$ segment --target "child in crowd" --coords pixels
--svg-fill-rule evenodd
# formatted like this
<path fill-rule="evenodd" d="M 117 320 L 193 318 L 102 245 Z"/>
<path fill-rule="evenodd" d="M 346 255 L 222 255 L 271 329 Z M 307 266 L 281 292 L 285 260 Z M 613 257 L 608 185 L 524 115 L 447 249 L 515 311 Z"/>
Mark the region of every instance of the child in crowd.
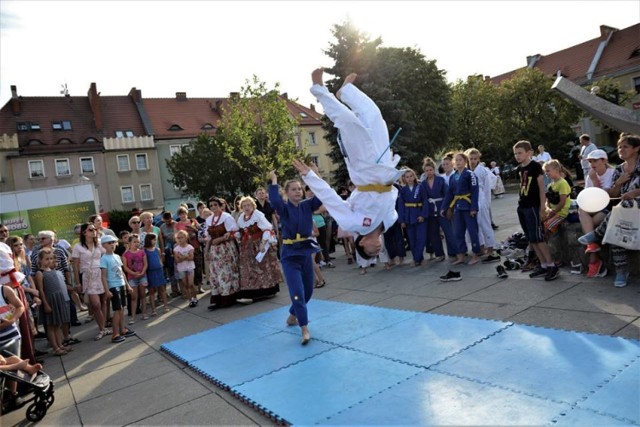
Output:
<path fill-rule="evenodd" d="M 3 357 L 0 353 L 0 370 L 5 371 L 23 371 L 27 373 L 32 376 L 36 375 L 42 368 L 42 364 L 38 363 L 31 365 L 28 360 L 24 360 L 14 355 L 13 356 Z"/>
<path fill-rule="evenodd" d="M 496 242 L 493 228 L 491 224 L 490 206 L 492 197 L 491 192 L 492 183 L 495 181 L 495 176 L 480 162 L 481 152 L 475 148 L 464 151 L 469 160 L 469 167 L 473 172 L 477 179 L 479 188 L 477 221 L 479 232 L 479 238 L 481 246 L 483 246 L 486 257 L 481 262 L 488 263 L 500 261 L 500 256 L 495 252 Z"/>
<path fill-rule="evenodd" d="M 585 188 L 593 187 L 597 187 L 607 191 L 613 186 L 613 177 L 614 169 L 608 166 L 608 157 L 605 151 L 598 149 L 590 152 L 587 156 L 587 159 L 591 168 L 585 180 Z M 589 261 L 587 277 L 605 277 L 608 272 L 599 255 L 600 245 L 596 242 L 587 244 L 585 252 L 589 254 Z M 604 220 L 610 209 L 608 207 L 601 211 L 596 213 L 589 213 L 579 208 L 578 211 L 580 223 L 584 234 L 591 232 Z"/>
<path fill-rule="evenodd" d="M 285 183 L 284 189 L 287 199 L 285 204 L 281 195 L 275 171 L 270 171 L 271 184 L 269 188 L 269 200 L 279 217 L 282 228 L 282 246 L 281 257 L 282 271 L 288 285 L 291 305 L 286 323 L 290 326 L 300 325 L 302 337 L 301 344 L 304 345 L 308 344 L 311 338 L 308 326 L 308 320 L 307 305 L 313 293 L 314 278 L 313 257 L 321 249 L 313 239 L 313 212 L 323 205 L 317 196 L 303 200 L 303 190 L 299 180 L 290 180 Z"/>
<path fill-rule="evenodd" d="M 400 190 L 398 196 L 399 202 L 399 214 L 401 227 L 406 229 L 414 264 L 417 267 L 421 265 L 424 259 L 424 252 L 426 244 L 426 224 L 424 220 L 426 205 L 425 193 L 417 180 L 416 173 L 411 169 L 404 169 L 403 177 L 404 185 Z"/>
<path fill-rule="evenodd" d="M 151 315 L 157 316 L 156 305 L 156 290 L 157 290 L 163 303 L 165 312 L 169 312 L 169 307 L 167 303 L 166 286 L 166 281 L 160 251 L 156 244 L 157 238 L 156 233 L 146 233 L 144 240 L 144 250 L 147 260 L 147 269 L 146 273 L 150 302 L 152 310 Z"/>
<path fill-rule="evenodd" d="M 127 282 L 123 273 L 123 262 L 121 258 L 115 254 L 116 238 L 110 235 L 104 235 L 100 241 L 105 251 L 101 258 L 100 263 L 103 284 L 105 292 L 110 300 L 113 313 L 112 320 L 113 333 L 111 338 L 112 343 L 121 343 L 128 337 L 134 336 L 136 334 L 133 330 L 128 329 L 124 326 L 123 303 L 124 292 L 133 293 L 134 291 Z M 135 305 L 131 305 L 135 310 Z"/>
<path fill-rule="evenodd" d="M 451 222 L 446 218 L 440 215 L 442 209 L 442 202 L 448 187 L 444 177 L 436 175 L 436 166 L 434 160 L 426 156 L 423 160 L 423 169 L 425 178 L 421 183 L 422 188 L 425 195 L 426 201 L 425 215 L 427 227 L 427 241 L 435 254 L 435 261 L 442 262 L 445 258 L 440 232 L 441 229 L 445 237 L 448 252 L 451 257 L 455 257 L 457 252 Z"/>
<path fill-rule="evenodd" d="M 65 323 L 70 323 L 70 313 L 68 304 L 65 297 L 67 292 L 66 285 L 64 281 L 55 269 L 56 265 L 56 259 L 51 248 L 42 248 L 38 254 L 38 262 L 39 270 L 36 272 L 35 279 L 36 286 L 42 298 L 41 313 L 41 317 L 45 320 L 47 336 L 50 344 L 53 350 L 53 354 L 57 356 L 62 356 L 73 350 L 72 347 L 63 345 L 61 326 Z"/>
<path fill-rule="evenodd" d="M 481 252 L 479 240 L 477 220 L 479 187 L 474 173 L 467 169 L 468 159 L 465 153 L 455 153 L 454 159 L 456 172 L 451 175 L 448 189 L 441 206 L 441 215 L 453 220 L 455 237 L 457 246 L 456 259 L 452 264 L 460 264 L 464 263 L 467 250 L 465 236 L 468 231 L 471 242 L 473 255 L 468 264 L 473 265 L 480 261 L 479 256 Z"/>
<path fill-rule="evenodd" d="M 141 243 L 138 234 L 134 233 L 129 236 L 129 246 L 122 256 L 124 270 L 127 274 L 128 285 L 134 290 L 131 294 L 129 317 L 129 326 L 135 323 L 138 304 L 138 299 L 140 299 L 143 317 L 143 321 L 149 318 L 146 311 L 146 294 L 147 284 L 146 271 L 148 267 L 147 259 L 144 250 L 141 250 Z"/>
<path fill-rule="evenodd" d="M 342 200 L 334 190 L 304 163 L 295 160 L 294 165 L 306 183 L 314 192 L 340 227 L 358 234 L 355 243 L 356 250 L 365 258 L 375 257 L 380 251 L 382 246 L 379 236 L 394 224 L 397 218 L 395 207 L 397 191 L 393 185 L 402 172 L 395 168 L 400 159 L 397 155 L 393 156 L 389 148 L 389 136 L 387 126 L 374 102 L 352 84 L 358 75 L 354 74 L 347 76 L 336 97 L 328 91 L 323 82 L 323 68 L 318 68 L 312 72 L 312 83 L 311 92 L 322 105 L 325 113 L 339 130 L 340 146 L 352 181 L 357 185 L 347 201 Z"/>
<path fill-rule="evenodd" d="M 545 216 L 546 197 L 544 190 L 544 182 L 542 168 L 539 163 L 532 161 L 533 150 L 529 141 L 522 140 L 516 143 L 513 147 L 514 156 L 519 165 L 517 169 L 520 182 L 519 198 L 517 212 L 522 229 L 540 262 L 528 276 L 532 278 L 544 277 L 546 281 L 555 280 L 559 275 L 559 270 L 552 259 L 549 248 L 544 239 L 544 232 L 542 221 Z"/>
<path fill-rule="evenodd" d="M 194 285 L 194 274 L 195 270 L 194 253 L 194 248 L 188 242 L 188 232 L 181 230 L 175 233 L 176 244 L 174 247 L 174 257 L 176 265 L 176 273 L 180 282 L 181 292 L 184 298 L 190 300 L 189 307 L 196 307 L 198 303 L 196 296 L 196 289 Z"/>
<path fill-rule="evenodd" d="M 395 265 L 401 266 L 405 263 L 404 258 L 406 257 L 405 240 L 400 223 L 400 218 L 399 214 L 401 201 L 397 198 L 396 203 L 396 211 L 398 214 L 398 219 L 390 228 L 385 230 L 383 235 L 384 237 L 384 246 L 389 259 L 388 264 L 391 267 Z M 399 193 L 401 186 L 397 181 L 394 185 Z"/>
<path fill-rule="evenodd" d="M 128 230 L 123 230 L 119 232 L 119 238 L 115 252 L 118 255 L 122 257 L 128 248 L 129 247 L 129 243 L 130 233 Z"/>
<path fill-rule="evenodd" d="M 543 168 L 546 175 L 551 181 L 547 188 L 546 195 L 546 215 L 543 223 L 545 231 L 547 237 L 554 235 L 557 231 L 559 227 L 565 220 L 569 212 L 571 201 L 570 196 L 571 188 L 567 182 L 563 177 L 563 173 L 568 173 L 558 160 L 553 159 L 544 163 Z"/>

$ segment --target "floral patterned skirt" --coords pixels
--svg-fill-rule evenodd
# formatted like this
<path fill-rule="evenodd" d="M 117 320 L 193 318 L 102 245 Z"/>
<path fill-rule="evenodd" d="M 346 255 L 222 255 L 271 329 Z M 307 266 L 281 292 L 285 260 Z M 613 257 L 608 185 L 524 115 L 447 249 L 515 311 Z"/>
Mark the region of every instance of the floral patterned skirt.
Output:
<path fill-rule="evenodd" d="M 211 245 L 209 252 L 210 278 L 212 287 L 210 303 L 222 307 L 233 304 L 238 297 L 237 293 L 240 289 L 239 256 L 236 244 L 232 241 L 226 241 L 216 245 Z"/>
<path fill-rule="evenodd" d="M 279 262 L 275 250 L 278 248 L 270 247 L 262 261 L 258 262 L 255 258 L 259 251 L 260 239 L 256 240 L 248 240 L 242 243 L 240 251 L 240 298 L 245 298 L 252 299 L 275 294 L 279 291 L 279 283 L 283 280 Z"/>

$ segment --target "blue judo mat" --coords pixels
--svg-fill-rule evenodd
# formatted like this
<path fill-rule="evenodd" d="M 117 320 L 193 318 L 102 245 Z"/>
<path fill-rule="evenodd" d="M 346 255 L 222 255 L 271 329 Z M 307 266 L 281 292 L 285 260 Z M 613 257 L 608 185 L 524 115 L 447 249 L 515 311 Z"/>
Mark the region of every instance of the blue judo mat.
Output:
<path fill-rule="evenodd" d="M 621 338 L 555 330 L 496 321 L 446 316 L 318 300 L 309 303 L 311 343 L 301 347 L 299 328 L 285 326 L 287 306 L 163 344 L 162 349 L 217 385 L 280 423 L 296 425 L 605 425 L 640 425 L 640 342 Z"/>

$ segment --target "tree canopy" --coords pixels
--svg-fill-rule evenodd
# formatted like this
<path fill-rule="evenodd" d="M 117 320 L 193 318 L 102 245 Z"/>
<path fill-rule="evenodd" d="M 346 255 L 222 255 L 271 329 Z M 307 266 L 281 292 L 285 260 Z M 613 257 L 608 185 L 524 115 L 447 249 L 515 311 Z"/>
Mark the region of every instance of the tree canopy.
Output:
<path fill-rule="evenodd" d="M 171 181 L 176 187 L 183 188 L 186 193 L 205 199 L 213 195 L 217 195 L 231 198 L 238 194 L 251 194 L 257 186 L 266 184 L 269 170 L 276 170 L 279 176 L 285 177 L 293 176 L 292 158 L 304 155 L 296 148 L 295 137 L 296 121 L 287 108 L 286 101 L 279 95 L 277 83 L 273 89 L 269 89 L 255 75 L 252 81 L 247 81 L 239 94 L 230 98 L 221 110 L 221 118 L 215 135 L 202 134 L 181 151 L 166 162 L 172 177 Z"/>

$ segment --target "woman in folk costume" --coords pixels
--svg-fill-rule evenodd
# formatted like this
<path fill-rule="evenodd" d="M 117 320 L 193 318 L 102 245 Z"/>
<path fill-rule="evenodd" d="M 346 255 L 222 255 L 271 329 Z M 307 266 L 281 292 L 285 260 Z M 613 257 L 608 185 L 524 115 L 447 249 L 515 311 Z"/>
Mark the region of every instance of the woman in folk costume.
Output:
<path fill-rule="evenodd" d="M 31 331 L 26 307 L 29 307 L 27 299 L 21 284 L 25 277 L 22 273 L 16 270 L 12 250 L 7 244 L 0 242 L 0 285 L 12 289 L 15 294 L 22 305 L 23 309 L 19 314 L 17 320 L 21 337 L 20 348 L 20 354 L 15 354 L 24 359 L 28 359 L 31 364 L 37 363 L 36 361 L 33 343 L 34 343 Z"/>
<path fill-rule="evenodd" d="M 253 198 L 246 196 L 241 199 L 239 204 L 241 212 L 237 219 L 237 224 L 240 230 L 235 234 L 240 243 L 239 263 L 240 267 L 240 290 L 238 302 L 247 303 L 259 298 L 272 297 L 280 290 L 279 283 L 283 281 L 277 257 L 277 239 L 271 223 L 261 211 L 257 210 L 257 204 Z"/>
<path fill-rule="evenodd" d="M 314 270 L 312 256 L 321 250 L 313 237 L 313 214 L 323 203 L 316 197 L 303 200 L 303 190 L 301 184 L 297 179 L 285 182 L 284 191 L 287 197 L 286 203 L 282 198 L 275 171 L 270 171 L 271 184 L 269 188 L 269 200 L 279 217 L 282 228 L 281 230 L 282 244 L 281 258 L 282 270 L 287 283 L 292 304 L 289 310 L 290 314 L 286 322 L 290 326 L 300 325 L 302 337 L 301 345 L 306 345 L 311 338 L 308 326 L 307 304 L 312 297 L 314 286 Z"/>
<path fill-rule="evenodd" d="M 425 214 L 425 195 L 420 184 L 417 181 L 416 173 L 410 169 L 404 169 L 403 180 L 405 184 L 400 190 L 398 195 L 399 205 L 399 215 L 402 228 L 406 228 L 411 252 L 413 257 L 414 266 L 420 266 L 424 259 L 424 253 L 426 242 L 426 224 L 424 220 Z"/>
<path fill-rule="evenodd" d="M 212 215 L 207 218 L 205 222 L 210 239 L 208 240 L 205 252 L 206 261 L 210 263 L 211 285 L 211 295 L 208 310 L 229 306 L 236 302 L 237 294 L 240 288 L 239 269 L 238 261 L 239 257 L 238 248 L 233 236 L 238 229 L 236 222 L 230 214 L 223 211 L 223 201 L 213 196 L 209 201 L 209 205 Z"/>
<path fill-rule="evenodd" d="M 420 183 L 426 200 L 426 209 L 425 214 L 427 233 L 427 240 L 434 252 L 438 262 L 443 261 L 445 257 L 444 251 L 440 234 L 441 229 L 445 237 L 448 252 L 451 257 L 457 256 L 457 246 L 451 223 L 448 219 L 440 215 L 443 200 L 448 187 L 444 178 L 436 174 L 436 166 L 434 161 L 430 157 L 426 157 L 423 161 L 423 168 L 425 175 L 425 179 Z"/>
<path fill-rule="evenodd" d="M 453 218 L 455 238 L 458 245 L 457 258 L 452 264 L 463 264 L 467 251 L 467 245 L 465 239 L 465 234 L 468 230 L 471 239 L 473 255 L 468 265 L 478 264 L 481 251 L 479 240 L 477 220 L 479 189 L 476 176 L 467 168 L 468 162 L 467 156 L 463 153 L 456 153 L 454 159 L 456 172 L 450 177 L 449 184 L 449 190 L 446 194 L 441 206 L 441 215 Z"/>

